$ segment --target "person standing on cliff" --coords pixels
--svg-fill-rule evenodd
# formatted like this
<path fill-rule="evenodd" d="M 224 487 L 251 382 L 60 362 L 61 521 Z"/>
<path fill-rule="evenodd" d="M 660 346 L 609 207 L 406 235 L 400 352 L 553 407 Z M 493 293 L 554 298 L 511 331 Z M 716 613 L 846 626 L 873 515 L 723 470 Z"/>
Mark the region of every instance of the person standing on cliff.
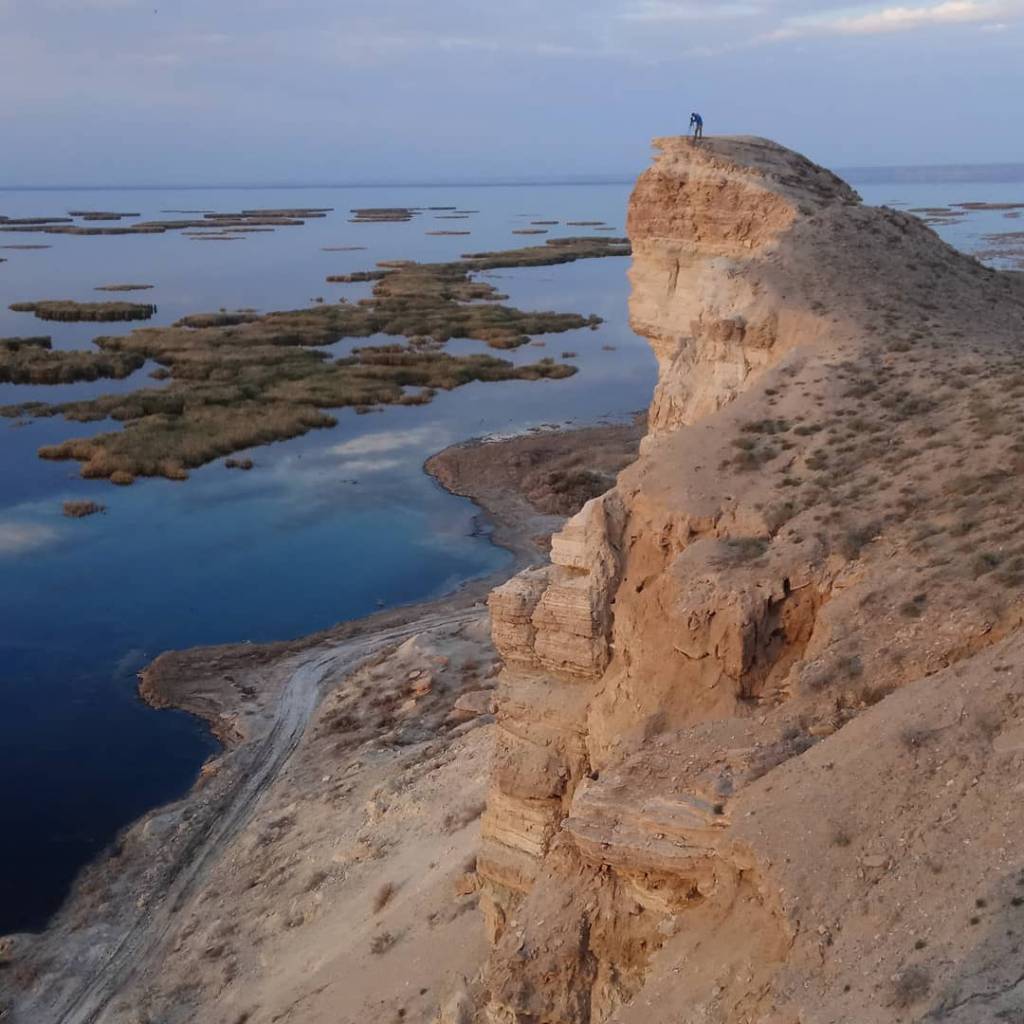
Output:
<path fill-rule="evenodd" d="M 693 130 L 693 137 L 695 141 L 703 138 L 703 118 L 699 113 L 691 112 L 689 128 Z"/>

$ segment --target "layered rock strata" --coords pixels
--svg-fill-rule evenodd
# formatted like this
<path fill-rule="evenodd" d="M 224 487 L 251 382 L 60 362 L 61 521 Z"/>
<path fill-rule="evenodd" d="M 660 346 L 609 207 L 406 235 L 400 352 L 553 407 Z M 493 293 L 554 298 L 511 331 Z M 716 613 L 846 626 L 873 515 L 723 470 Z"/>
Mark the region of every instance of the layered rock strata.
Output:
<path fill-rule="evenodd" d="M 966 672 L 990 737 L 959 753 L 950 783 L 1000 758 L 996 743 L 1024 705 L 1019 671 L 989 682 L 985 647 L 1017 644 L 1024 570 L 1019 475 L 1024 435 L 1016 425 L 1024 396 L 1024 285 L 952 250 L 910 214 L 865 207 L 845 183 L 803 157 L 761 139 L 715 139 L 698 146 L 676 138 L 658 140 L 658 157 L 636 185 L 629 209 L 633 328 L 650 340 L 661 370 L 641 457 L 607 494 L 590 502 L 552 541 L 550 564 L 518 576 L 492 593 L 493 639 L 504 662 L 492 783 L 478 860 L 485 916 L 494 947 L 482 995 L 481 1019 L 508 1024 L 588 1024 L 607 1020 L 668 1021 L 839 1020 L 841 1003 L 875 1006 L 862 1020 L 893 1020 L 954 1004 L 956 995 L 936 993 L 937 964 L 963 937 L 960 925 L 934 927 L 949 896 L 918 861 L 905 885 L 918 895 L 900 944 L 865 941 L 869 931 L 895 927 L 870 901 L 892 852 L 915 837 L 938 850 L 969 841 L 975 827 L 926 801 L 904 815 L 892 803 L 893 784 L 872 776 L 864 750 L 889 772 L 932 777 L 920 754 L 939 750 L 938 729 L 977 731 L 965 718 L 938 714 L 947 725 L 889 723 L 886 714 L 924 714 L 900 689 L 952 697 Z M 1022 823 L 1003 821 L 1000 854 L 972 867 L 972 884 L 989 890 L 1022 857 L 1005 845 Z M 832 784 L 859 789 L 889 814 L 855 831 L 863 809 L 843 794 L 845 822 L 829 815 Z M 857 925 L 839 937 L 842 900 L 863 901 Z M 867 946 L 883 960 L 871 973 L 851 968 Z M 941 953 L 916 939 L 930 929 Z M 1008 814 L 1006 796 L 991 795 L 991 805 Z"/>

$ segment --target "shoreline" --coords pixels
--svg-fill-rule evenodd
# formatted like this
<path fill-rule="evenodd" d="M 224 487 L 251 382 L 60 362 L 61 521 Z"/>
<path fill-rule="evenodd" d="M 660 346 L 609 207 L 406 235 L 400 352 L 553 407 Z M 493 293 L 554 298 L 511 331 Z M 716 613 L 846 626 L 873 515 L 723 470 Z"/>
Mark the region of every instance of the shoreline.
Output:
<path fill-rule="evenodd" d="M 223 717 L 225 710 L 215 694 L 195 683 L 212 669 L 221 672 L 251 671 L 326 644 L 353 640 L 366 633 L 403 626 L 442 609 L 459 610 L 485 599 L 492 589 L 510 577 L 545 560 L 547 539 L 582 502 L 568 494 L 569 506 L 563 512 L 538 510 L 523 493 L 522 480 L 508 464 L 521 454 L 543 453 L 542 464 L 575 457 L 581 445 L 599 458 L 608 447 L 617 452 L 635 450 L 645 429 L 646 413 L 632 413 L 628 422 L 562 427 L 545 427 L 498 439 L 472 438 L 456 443 L 426 458 L 421 469 L 443 490 L 472 502 L 478 509 L 477 517 L 485 523 L 487 540 L 514 556 L 511 564 L 480 577 L 466 580 L 454 590 L 437 597 L 382 610 L 291 639 L 258 643 L 230 643 L 163 652 L 139 672 L 139 697 L 155 709 L 173 708 L 186 711 L 205 722 L 218 740 L 228 746 L 240 741 Z"/>
<path fill-rule="evenodd" d="M 251 818 L 260 799 L 280 778 L 327 694 L 366 665 L 388 656 L 399 645 L 434 631 L 478 630 L 488 615 L 483 601 L 492 588 L 525 568 L 544 562 L 548 537 L 565 521 L 565 515 L 537 509 L 524 489 L 550 466 L 594 461 L 600 468 L 587 482 L 592 488 L 609 462 L 631 462 L 643 429 L 636 423 L 538 430 L 498 440 L 474 439 L 451 446 L 427 459 L 423 468 L 439 486 L 473 501 L 488 526 L 489 541 L 512 552 L 512 563 L 437 598 L 385 610 L 295 639 L 262 644 L 227 644 L 162 653 L 139 673 L 139 697 L 155 709 L 175 707 L 202 719 L 223 745 L 203 766 L 189 791 L 172 803 L 152 809 L 121 832 L 107 851 L 81 869 L 64 904 L 43 931 L 0 939 L 0 961 L 8 965 L 7 977 L 34 977 L 41 964 L 63 964 L 43 1003 L 32 1003 L 33 1021 L 92 1021 L 156 953 L 175 913 L 202 888 L 203 881 Z M 579 495 L 556 497 L 571 504 Z"/>

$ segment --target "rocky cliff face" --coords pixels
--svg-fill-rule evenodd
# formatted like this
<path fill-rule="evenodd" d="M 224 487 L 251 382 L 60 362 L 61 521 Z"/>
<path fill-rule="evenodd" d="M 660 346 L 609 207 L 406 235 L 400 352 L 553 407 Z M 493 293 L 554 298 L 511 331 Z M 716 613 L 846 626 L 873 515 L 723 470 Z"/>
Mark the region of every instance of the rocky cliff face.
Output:
<path fill-rule="evenodd" d="M 823 330 L 822 318 L 809 308 L 813 296 L 794 294 L 800 283 L 789 274 L 775 274 L 783 241 L 801 218 L 811 216 L 818 208 L 857 203 L 856 193 L 833 175 L 784 150 L 748 142 L 741 148 L 719 142 L 696 155 L 684 140 L 658 140 L 660 155 L 638 182 L 630 204 L 627 227 L 636 259 L 631 275 L 631 317 L 633 329 L 649 339 L 659 362 L 659 384 L 651 409 L 651 432 L 670 430 L 711 413 L 737 395 L 750 375 L 774 363 L 785 350 L 814 339 Z"/>
<path fill-rule="evenodd" d="M 1024 562 L 1021 506 L 1024 292 L 1019 275 L 998 274 L 955 252 L 909 214 L 864 207 L 848 185 L 795 153 L 758 139 L 662 140 L 654 164 L 637 183 L 629 209 L 633 327 L 650 340 L 661 369 L 641 457 L 606 495 L 589 503 L 552 542 L 551 564 L 516 577 L 491 595 L 494 643 L 504 659 L 497 746 L 478 868 L 493 952 L 482 994 L 482 1018 L 505 1024 L 594 1024 L 605 1021 L 791 1021 L 964 1019 L 979 1006 L 1006 1008 L 1018 995 L 1008 962 L 1024 828 L 1003 776 L 1024 763 L 1024 688 L 1018 656 Z"/>

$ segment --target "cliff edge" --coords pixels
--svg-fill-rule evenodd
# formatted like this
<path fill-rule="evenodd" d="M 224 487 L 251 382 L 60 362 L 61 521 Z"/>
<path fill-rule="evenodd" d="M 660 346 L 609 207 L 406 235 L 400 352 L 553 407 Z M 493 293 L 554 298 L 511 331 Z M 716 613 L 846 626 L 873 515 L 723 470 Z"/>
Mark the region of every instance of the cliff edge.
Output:
<path fill-rule="evenodd" d="M 513 578 L 490 597 L 494 643 L 503 659 L 494 765 L 477 866 L 492 953 L 478 992 L 481 1019 L 504 1024 L 900 1021 L 996 1021 L 1024 1012 L 1018 937 L 1024 930 L 1024 826 L 1017 781 L 1024 766 L 1024 484 L 1024 278 L 990 269 L 951 248 L 910 214 L 866 206 L 841 179 L 781 146 L 756 138 L 665 139 L 633 192 L 627 225 L 633 248 L 631 319 L 658 355 L 659 379 L 640 459 L 553 538 L 550 564 Z"/>

